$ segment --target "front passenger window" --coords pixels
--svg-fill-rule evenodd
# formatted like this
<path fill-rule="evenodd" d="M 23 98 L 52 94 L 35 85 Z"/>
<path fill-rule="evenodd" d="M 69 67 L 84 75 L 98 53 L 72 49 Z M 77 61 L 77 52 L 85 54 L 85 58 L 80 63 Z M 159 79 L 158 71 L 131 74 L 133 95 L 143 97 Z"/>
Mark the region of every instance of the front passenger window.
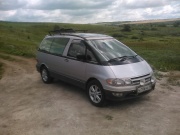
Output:
<path fill-rule="evenodd" d="M 74 42 L 70 45 L 69 50 L 67 55 L 71 57 L 77 58 L 77 55 L 85 55 L 85 49 L 86 49 L 85 45 L 81 42 Z"/>

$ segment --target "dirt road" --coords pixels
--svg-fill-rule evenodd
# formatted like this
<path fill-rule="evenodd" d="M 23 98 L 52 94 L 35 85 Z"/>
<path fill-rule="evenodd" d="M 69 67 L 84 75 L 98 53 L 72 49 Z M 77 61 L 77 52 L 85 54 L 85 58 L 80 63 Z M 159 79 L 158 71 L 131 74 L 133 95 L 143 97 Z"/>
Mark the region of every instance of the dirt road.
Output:
<path fill-rule="evenodd" d="M 158 81 L 156 90 L 147 95 L 142 98 L 119 102 L 110 102 L 105 108 L 98 108 L 91 105 L 86 97 L 85 92 L 78 88 L 62 82 L 58 80 L 51 84 L 45 84 L 41 81 L 39 73 L 36 71 L 35 66 L 36 61 L 33 59 L 27 59 L 15 56 L 16 61 L 0 60 L 5 66 L 5 72 L 2 79 L 0 81 L 0 135 L 178 135 L 180 132 L 180 87 L 167 84 L 165 80 Z"/>

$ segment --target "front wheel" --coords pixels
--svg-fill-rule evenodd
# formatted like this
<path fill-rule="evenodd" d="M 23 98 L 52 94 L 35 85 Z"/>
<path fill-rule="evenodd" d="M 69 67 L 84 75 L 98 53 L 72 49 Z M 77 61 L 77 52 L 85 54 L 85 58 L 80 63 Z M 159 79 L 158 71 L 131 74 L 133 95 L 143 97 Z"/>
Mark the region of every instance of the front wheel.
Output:
<path fill-rule="evenodd" d="M 41 77 L 43 82 L 49 84 L 47 83 L 51 83 L 53 80 L 53 79 L 49 74 L 48 69 L 45 67 L 43 67 L 41 71 Z"/>
<path fill-rule="evenodd" d="M 92 80 L 94 81 L 89 82 L 87 86 L 87 91 L 88 97 L 91 103 L 96 106 L 99 107 L 100 107 L 104 106 L 106 101 L 105 96 L 105 94 L 101 84 L 96 80 Z"/>

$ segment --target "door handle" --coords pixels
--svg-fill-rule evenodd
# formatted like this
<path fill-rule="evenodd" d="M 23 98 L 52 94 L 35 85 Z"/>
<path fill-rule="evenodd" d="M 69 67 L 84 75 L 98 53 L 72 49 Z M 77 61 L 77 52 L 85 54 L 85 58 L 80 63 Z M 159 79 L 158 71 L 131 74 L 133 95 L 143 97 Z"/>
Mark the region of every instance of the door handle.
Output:
<path fill-rule="evenodd" d="M 65 62 L 69 62 L 69 60 L 68 59 L 64 59 Z"/>

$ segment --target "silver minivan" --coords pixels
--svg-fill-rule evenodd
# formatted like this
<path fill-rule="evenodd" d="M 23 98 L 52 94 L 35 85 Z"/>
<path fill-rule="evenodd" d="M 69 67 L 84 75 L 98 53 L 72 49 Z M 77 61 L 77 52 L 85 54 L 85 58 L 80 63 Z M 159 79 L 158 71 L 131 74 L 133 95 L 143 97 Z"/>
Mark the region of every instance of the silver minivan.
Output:
<path fill-rule="evenodd" d="M 70 29 L 62 29 L 60 30 L 52 31 L 49 35 L 45 36 L 39 47 L 37 54 L 37 62 L 36 69 L 40 72 L 42 79 L 43 83 L 51 83 L 55 77 L 56 78 L 65 81 L 78 86 L 86 90 L 89 99 L 92 104 L 96 106 L 103 106 L 106 102 L 107 99 L 114 100 L 119 100 L 133 98 L 141 96 L 146 94 L 154 90 L 156 81 L 152 69 L 147 62 L 128 47 L 119 41 L 109 36 L 101 34 L 85 33 L 77 33 Z"/>

